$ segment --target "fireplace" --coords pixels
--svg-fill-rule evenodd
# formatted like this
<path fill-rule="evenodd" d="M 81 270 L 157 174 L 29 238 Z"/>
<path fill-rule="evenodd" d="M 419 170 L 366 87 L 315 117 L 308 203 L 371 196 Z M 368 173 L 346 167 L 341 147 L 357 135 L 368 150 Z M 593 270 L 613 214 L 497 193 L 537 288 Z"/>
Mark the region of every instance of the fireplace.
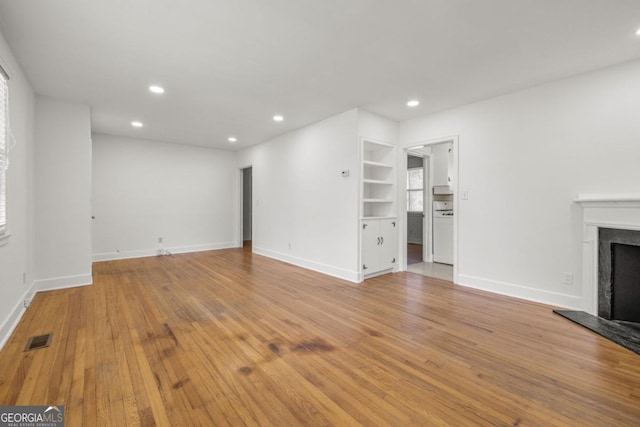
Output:
<path fill-rule="evenodd" d="M 635 352 L 640 356 L 640 194 L 602 195 L 592 195 L 581 194 L 576 201 L 583 208 L 582 271 L 582 306 L 584 311 L 553 310 L 557 313 Z"/>
<path fill-rule="evenodd" d="M 602 195 L 580 194 L 576 201 L 583 208 L 582 265 L 582 308 L 587 313 L 609 319 L 611 310 L 610 306 L 611 288 L 611 244 L 640 245 L 640 194 Z"/>
<path fill-rule="evenodd" d="M 640 323 L 640 231 L 623 229 L 603 228 L 598 229 L 598 316 L 610 320 L 616 320 Z"/>

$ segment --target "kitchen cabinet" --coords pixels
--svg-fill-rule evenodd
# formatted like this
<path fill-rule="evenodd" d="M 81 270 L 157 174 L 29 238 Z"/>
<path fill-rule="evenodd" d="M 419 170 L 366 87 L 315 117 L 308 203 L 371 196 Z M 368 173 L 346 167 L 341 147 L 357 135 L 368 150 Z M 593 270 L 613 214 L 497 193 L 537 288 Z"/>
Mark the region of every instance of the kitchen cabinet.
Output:
<path fill-rule="evenodd" d="M 387 218 L 383 219 L 370 219 L 362 220 L 361 235 L 362 253 L 362 272 L 364 277 L 375 275 L 395 269 L 397 261 L 397 219 L 393 218 Z"/>
<path fill-rule="evenodd" d="M 432 149 L 432 155 L 433 159 L 432 163 L 433 171 L 433 186 L 453 186 L 453 147 L 451 143 L 435 144 Z"/>

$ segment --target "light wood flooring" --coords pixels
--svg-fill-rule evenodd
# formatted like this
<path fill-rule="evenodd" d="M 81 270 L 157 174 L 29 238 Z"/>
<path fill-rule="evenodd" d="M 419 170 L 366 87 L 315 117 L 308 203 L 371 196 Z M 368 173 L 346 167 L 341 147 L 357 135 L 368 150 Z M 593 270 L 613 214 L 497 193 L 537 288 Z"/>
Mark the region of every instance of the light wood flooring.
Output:
<path fill-rule="evenodd" d="M 409 273 L 389 274 L 356 285 L 253 254 L 249 250 L 235 249 L 201 253 L 94 263 L 94 286 L 38 293 L 0 356 L 0 405 L 65 405 L 67 426 L 184 425 L 253 425 L 298 426 L 303 425 L 432 426 L 640 426 L 640 357 L 552 313 L 551 307 L 467 289 L 447 282 Z M 53 332 L 53 341 L 49 348 L 22 352 L 29 336 Z"/>

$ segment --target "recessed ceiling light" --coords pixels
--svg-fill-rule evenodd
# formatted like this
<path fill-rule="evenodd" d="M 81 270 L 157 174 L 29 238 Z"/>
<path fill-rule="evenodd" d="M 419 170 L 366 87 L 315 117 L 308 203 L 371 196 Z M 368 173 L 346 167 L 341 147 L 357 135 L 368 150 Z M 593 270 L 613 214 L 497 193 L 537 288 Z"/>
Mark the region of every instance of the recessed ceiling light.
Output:
<path fill-rule="evenodd" d="M 274 121 L 279 122 L 283 121 L 284 119 L 285 118 L 281 115 L 274 115 L 273 118 Z"/>
<path fill-rule="evenodd" d="M 237 138 L 235 137 L 229 137 L 228 140 L 229 142 L 233 143 L 237 141 Z"/>
<path fill-rule="evenodd" d="M 149 85 L 149 91 L 150 91 L 157 94 L 161 94 L 165 92 L 165 89 L 159 86 L 155 85 L 151 85 L 150 87 Z"/>
<path fill-rule="evenodd" d="M 143 127 L 143 123 L 139 121 L 132 121 L 131 124 L 134 127 L 140 128 Z"/>
<path fill-rule="evenodd" d="M 636 32 L 636 35 L 640 36 L 640 30 L 639 28 Z"/>
<path fill-rule="evenodd" d="M 417 100 L 411 100 L 407 102 L 407 106 L 411 107 L 415 107 L 419 105 L 421 103 Z"/>

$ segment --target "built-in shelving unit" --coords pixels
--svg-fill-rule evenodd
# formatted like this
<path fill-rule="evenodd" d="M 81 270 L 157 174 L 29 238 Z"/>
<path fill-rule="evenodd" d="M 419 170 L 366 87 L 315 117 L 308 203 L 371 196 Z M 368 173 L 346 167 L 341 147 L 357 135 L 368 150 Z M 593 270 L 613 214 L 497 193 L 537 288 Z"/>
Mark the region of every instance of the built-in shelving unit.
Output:
<path fill-rule="evenodd" d="M 398 224 L 396 216 L 396 149 L 395 145 L 369 139 L 361 138 L 361 222 L 360 226 L 361 252 L 361 277 L 364 279 L 393 271 L 397 265 L 397 234 Z"/>
<path fill-rule="evenodd" d="M 368 139 L 362 139 L 362 149 L 361 153 L 362 165 L 362 175 L 361 179 L 362 185 L 362 205 L 361 214 L 363 219 L 378 218 L 388 218 L 395 217 L 395 179 L 396 147 L 393 145 Z"/>

